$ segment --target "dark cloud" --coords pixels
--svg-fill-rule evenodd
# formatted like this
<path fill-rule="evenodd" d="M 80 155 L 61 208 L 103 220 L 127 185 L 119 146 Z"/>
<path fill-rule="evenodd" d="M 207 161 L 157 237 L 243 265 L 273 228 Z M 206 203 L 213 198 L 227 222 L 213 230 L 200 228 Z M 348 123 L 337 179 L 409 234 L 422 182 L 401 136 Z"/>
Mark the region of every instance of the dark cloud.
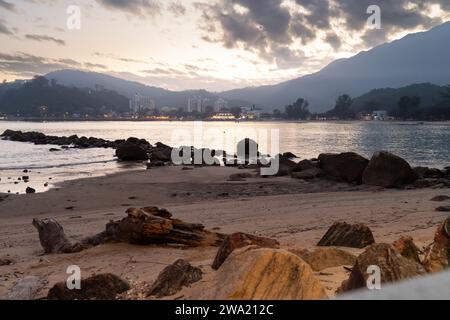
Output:
<path fill-rule="evenodd" d="M 22 52 L 18 52 L 14 53 L 0 53 L 0 73 L 16 75 L 23 77 L 38 75 L 42 75 L 56 70 L 72 68 L 83 69 L 101 69 L 105 70 L 108 68 L 104 65 L 87 62 L 85 63 L 81 63 L 72 59 L 63 58 L 57 59 L 38 56 Z"/>
<path fill-rule="evenodd" d="M 44 35 L 27 34 L 25 37 L 30 40 L 42 42 L 43 41 L 49 41 L 61 46 L 65 46 L 66 44 L 64 40 L 58 39 L 50 36 Z"/>
<path fill-rule="evenodd" d="M 159 1 L 153 0 L 97 0 L 97 2 L 106 7 L 111 9 L 123 11 L 128 13 L 142 17 L 151 16 L 155 14 L 160 12 L 161 6 Z"/>
<path fill-rule="evenodd" d="M 1 8 L 11 11 L 15 12 L 16 10 L 16 8 L 14 4 L 3 0 L 0 0 L 0 8 Z"/>
<path fill-rule="evenodd" d="M 12 35 L 13 33 L 2 21 L 1 19 L 0 21 L 0 34 Z"/>
<path fill-rule="evenodd" d="M 11 74 L 23 76 L 32 76 L 38 74 L 43 74 L 60 69 L 79 67 L 79 63 L 70 59 L 52 59 L 33 55 L 21 52 L 10 54 L 0 53 L 0 71 L 7 74 Z"/>
<path fill-rule="evenodd" d="M 320 37 L 334 48 L 338 49 L 343 45 L 338 32 L 359 35 L 364 47 L 369 47 L 379 44 L 387 39 L 393 33 L 406 30 L 411 30 L 419 27 L 428 28 L 443 22 L 440 18 L 433 18 L 427 15 L 430 5 L 437 4 L 445 11 L 450 12 L 450 0 L 297 0 L 293 0 L 297 7 L 291 6 L 283 0 L 221 0 L 213 4 L 196 4 L 196 8 L 201 9 L 203 14 L 200 26 L 204 31 L 203 40 L 222 43 L 226 48 L 241 48 L 256 53 L 265 60 L 279 64 L 291 65 L 297 59 L 300 63 L 303 57 L 303 52 L 297 49 L 293 50 L 291 45 L 298 41 L 304 45 Z M 369 29 L 366 24 L 369 16 L 366 9 L 371 5 L 378 5 L 381 10 L 381 29 Z"/>

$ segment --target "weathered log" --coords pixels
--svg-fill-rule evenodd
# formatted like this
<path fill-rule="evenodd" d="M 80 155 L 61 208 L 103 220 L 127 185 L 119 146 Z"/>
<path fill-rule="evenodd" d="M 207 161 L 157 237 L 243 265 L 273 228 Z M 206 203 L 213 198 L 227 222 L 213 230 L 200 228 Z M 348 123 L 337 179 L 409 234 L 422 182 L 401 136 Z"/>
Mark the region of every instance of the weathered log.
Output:
<path fill-rule="evenodd" d="M 195 247 L 198 246 L 218 246 L 223 242 L 225 235 L 206 230 L 203 225 L 199 224 L 185 222 L 181 220 L 169 218 L 172 216 L 167 210 L 154 207 L 147 207 L 140 209 L 134 208 L 130 208 L 126 211 L 127 216 L 120 220 L 107 223 L 105 231 L 83 239 L 78 243 L 72 244 L 68 239 L 59 223 L 55 219 L 33 220 L 33 224 L 38 230 L 41 243 L 44 249 L 45 253 L 70 253 L 77 252 L 90 247 L 105 243 L 114 242 L 123 242 L 133 244 L 145 245 L 152 244 L 178 244 Z"/>
<path fill-rule="evenodd" d="M 41 220 L 37 219 L 33 219 L 33 224 L 37 229 L 39 234 L 40 242 L 46 254 L 57 253 L 70 253 L 80 251 L 84 248 L 79 244 L 72 244 L 66 236 L 63 228 L 56 220 L 52 219 L 45 219 Z"/>

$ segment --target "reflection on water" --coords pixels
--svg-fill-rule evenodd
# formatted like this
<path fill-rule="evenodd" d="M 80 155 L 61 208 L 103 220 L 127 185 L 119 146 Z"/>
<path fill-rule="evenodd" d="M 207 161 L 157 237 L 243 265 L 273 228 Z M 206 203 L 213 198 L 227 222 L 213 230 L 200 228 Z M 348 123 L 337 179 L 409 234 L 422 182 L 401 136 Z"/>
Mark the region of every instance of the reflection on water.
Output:
<path fill-rule="evenodd" d="M 205 146 L 232 152 L 237 141 L 246 137 L 263 138 L 266 133 L 268 139 L 278 131 L 280 141 L 279 152 L 291 151 L 302 158 L 312 158 L 323 152 L 336 152 L 353 151 L 369 157 L 377 150 L 387 150 L 405 158 L 413 165 L 423 165 L 441 168 L 450 165 L 450 123 L 427 123 L 423 124 L 409 123 L 363 122 L 318 122 L 296 123 L 274 122 L 202 122 L 201 127 L 193 122 L 50 122 L 46 123 L 28 122 L 12 122 L 0 121 L 0 132 L 9 129 L 27 131 L 38 131 L 46 134 L 59 136 L 76 134 L 80 136 L 92 136 L 112 140 L 126 138 L 132 136 L 146 139 L 152 143 L 161 142 L 172 145 L 194 145 L 198 147 Z M 16 175 L 19 169 L 39 168 L 40 172 L 51 173 L 58 172 L 63 181 L 65 176 L 74 177 L 103 174 L 120 170 L 114 159 L 114 151 L 110 149 L 95 149 L 79 150 L 75 149 L 58 152 L 49 152 L 49 146 L 36 146 L 26 143 L 0 141 L 1 156 L 0 161 L 0 184 L 4 184 L 4 177 L 14 171 Z M 270 143 L 263 139 L 259 139 L 262 151 L 273 154 Z M 194 136 L 194 132 L 200 133 L 201 140 Z"/>

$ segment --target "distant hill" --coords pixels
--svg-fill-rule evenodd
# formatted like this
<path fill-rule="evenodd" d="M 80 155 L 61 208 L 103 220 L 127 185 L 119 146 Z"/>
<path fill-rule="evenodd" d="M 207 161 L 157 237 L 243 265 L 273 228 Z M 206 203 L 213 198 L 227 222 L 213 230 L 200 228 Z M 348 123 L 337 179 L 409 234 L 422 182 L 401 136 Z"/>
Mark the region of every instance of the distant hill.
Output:
<path fill-rule="evenodd" d="M 66 86 L 72 86 L 82 88 L 86 87 L 93 88 L 100 86 L 106 89 L 115 91 L 129 98 L 137 94 L 151 97 L 155 100 L 155 104 L 158 109 L 166 106 L 180 108 L 187 108 L 188 99 L 195 96 L 201 96 L 210 100 L 211 105 L 219 98 L 217 95 L 204 90 L 172 91 L 156 87 L 149 86 L 138 82 L 130 81 L 118 78 L 108 75 L 100 73 L 75 70 L 60 70 L 46 74 L 45 77 L 48 79 L 55 79 L 57 82 Z M 239 106 L 250 107 L 252 103 L 243 100 L 229 99 L 229 107 Z"/>
<path fill-rule="evenodd" d="M 398 107 L 398 103 L 401 98 L 405 96 L 410 97 L 414 97 L 416 96 L 420 98 L 420 103 L 422 108 L 428 108 L 433 107 L 443 102 L 442 94 L 446 89 L 445 87 L 427 83 L 415 84 L 403 87 L 397 89 L 391 88 L 375 89 L 354 99 L 352 106 L 352 109 L 358 112 L 363 111 L 371 112 L 375 110 L 386 110 L 390 112 L 394 111 Z"/>
<path fill-rule="evenodd" d="M 310 103 L 310 110 L 314 112 L 322 112 L 332 108 L 337 97 L 345 93 L 351 96 L 356 97 L 375 88 L 397 88 L 409 85 L 413 83 L 433 83 L 439 85 L 445 85 L 450 83 L 450 52 L 450 21 L 428 31 L 409 35 L 399 40 L 378 46 L 366 52 L 362 52 L 350 58 L 337 60 L 316 73 L 295 79 L 275 85 L 239 89 L 223 92 L 219 95 L 227 99 L 244 99 L 265 106 L 269 109 L 282 108 L 300 97 L 307 99 Z"/>
<path fill-rule="evenodd" d="M 104 89 L 100 90 L 94 90 L 87 88 L 79 88 L 62 86 L 54 82 L 50 82 L 44 76 L 36 77 L 32 80 L 20 85 L 8 86 L 4 84 L 0 87 L 0 114 L 27 116 L 62 116 L 66 114 L 78 114 L 83 115 L 87 114 L 95 116 L 102 115 L 109 112 L 115 112 L 120 113 L 129 111 L 129 99 L 121 95 L 114 91 Z"/>

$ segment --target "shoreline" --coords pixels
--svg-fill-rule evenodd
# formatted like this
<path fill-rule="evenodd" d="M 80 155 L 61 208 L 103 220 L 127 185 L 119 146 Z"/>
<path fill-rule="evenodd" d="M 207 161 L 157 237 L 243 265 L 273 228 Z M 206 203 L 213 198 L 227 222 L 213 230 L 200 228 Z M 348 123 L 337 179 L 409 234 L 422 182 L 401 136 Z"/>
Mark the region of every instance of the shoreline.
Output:
<path fill-rule="evenodd" d="M 83 278 L 96 274 L 110 272 L 127 279 L 135 289 L 153 282 L 164 267 L 181 258 L 201 268 L 205 275 L 206 282 L 213 272 L 210 266 L 217 249 L 213 247 L 183 248 L 175 246 L 159 245 L 142 246 L 126 244 L 105 244 L 74 254 L 41 256 L 42 250 L 39 243 L 37 231 L 31 225 L 32 218 L 55 218 L 61 223 L 70 239 L 80 239 L 94 234 L 103 229 L 108 220 L 123 218 L 126 208 L 133 207 L 156 206 L 166 208 L 177 218 L 187 221 L 201 223 L 207 228 L 226 233 L 241 232 L 273 238 L 279 241 L 282 249 L 291 250 L 314 249 L 316 243 L 334 221 L 358 222 L 367 224 L 372 230 L 376 241 L 390 243 L 402 235 L 412 235 L 417 246 L 422 247 L 432 242 L 435 229 L 447 217 L 444 213 L 435 211 L 436 203 L 429 200 L 436 195 L 449 194 L 448 189 L 419 189 L 411 190 L 383 189 L 320 181 L 307 182 L 286 177 L 252 178 L 236 182 L 227 180 L 230 174 L 253 171 L 224 167 L 196 167 L 191 170 L 183 170 L 175 165 L 162 168 L 132 172 L 120 172 L 105 176 L 64 182 L 48 192 L 28 195 L 11 196 L 0 203 L 0 258 L 9 258 L 15 262 L 9 266 L 0 266 L 4 282 L 0 287 L 0 296 L 5 295 L 18 278 L 31 275 L 45 278 L 48 282 L 42 294 L 55 283 L 66 278 L 65 270 L 69 264 L 76 264 L 81 267 Z M 328 295 L 334 296 L 334 292 L 349 275 L 343 267 L 334 267 L 315 274 L 326 288 Z M 178 296 L 195 298 L 197 287 L 182 289 Z M 361 253 L 361 249 L 341 248 L 353 254 Z"/>

